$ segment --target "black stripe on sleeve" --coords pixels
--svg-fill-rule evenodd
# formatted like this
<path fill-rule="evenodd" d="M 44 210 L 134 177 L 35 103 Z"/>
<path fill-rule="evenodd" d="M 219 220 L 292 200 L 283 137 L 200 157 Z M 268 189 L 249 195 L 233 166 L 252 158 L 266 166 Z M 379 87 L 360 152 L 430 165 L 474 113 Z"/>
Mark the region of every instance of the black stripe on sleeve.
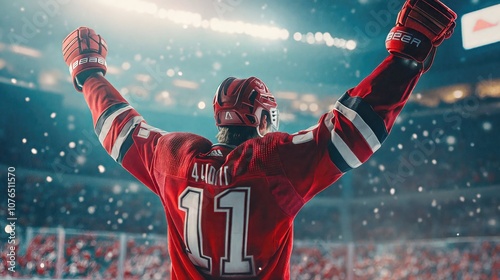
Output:
<path fill-rule="evenodd" d="M 328 150 L 330 158 L 340 171 L 344 173 L 352 169 L 352 167 L 348 165 L 348 164 L 335 146 L 332 141 L 329 141 L 328 146 Z"/>
<path fill-rule="evenodd" d="M 124 103 L 119 103 L 111 106 L 103 112 L 97 121 L 95 127 L 95 133 L 99 136 L 101 132 L 103 126 L 108 117 L 115 112 L 129 105 L 130 104 Z"/>
<path fill-rule="evenodd" d="M 116 161 L 120 164 L 122 164 L 123 159 L 126 154 L 130 148 L 134 143 L 133 135 L 134 135 L 137 125 L 135 125 L 130 131 L 128 134 L 121 147 L 117 158 Z"/>
<path fill-rule="evenodd" d="M 381 144 L 386 139 L 388 135 L 387 129 L 383 120 L 373 109 L 370 105 L 362 100 L 362 98 L 349 96 L 347 92 L 337 101 L 345 106 L 357 112 L 365 122 L 372 130 L 375 134 Z"/>

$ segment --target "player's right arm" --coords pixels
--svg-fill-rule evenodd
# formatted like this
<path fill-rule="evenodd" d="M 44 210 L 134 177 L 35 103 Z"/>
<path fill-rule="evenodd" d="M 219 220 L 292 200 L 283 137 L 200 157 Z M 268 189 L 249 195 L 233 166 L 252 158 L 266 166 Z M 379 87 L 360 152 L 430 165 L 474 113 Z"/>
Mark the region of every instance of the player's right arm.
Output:
<path fill-rule="evenodd" d="M 430 67 L 436 48 L 447 38 L 451 36 L 455 24 L 456 14 L 438 0 L 407 0 L 398 16 L 397 22 L 387 38 L 386 47 L 391 54 L 355 87 L 347 91 L 334 105 L 334 109 L 323 116 L 317 126 L 293 136 L 291 140 L 293 152 L 285 151 L 281 153 L 283 162 L 297 162 L 287 172 L 299 195 L 306 201 L 325 188 L 347 171 L 359 166 L 370 158 L 380 147 L 387 137 L 397 117 L 408 100 L 411 93 L 422 74 Z"/>
<path fill-rule="evenodd" d="M 91 112 L 95 131 L 101 143 L 110 156 L 155 193 L 159 193 L 158 187 L 153 177 L 152 167 L 155 150 L 159 140 L 166 132 L 160 130 L 146 124 L 143 118 L 121 95 L 104 77 L 107 68 L 106 63 L 107 46 L 104 40 L 90 28 L 80 27 L 67 36 L 63 42 L 63 56 L 72 76 L 73 82 L 77 91 L 82 92 Z"/>

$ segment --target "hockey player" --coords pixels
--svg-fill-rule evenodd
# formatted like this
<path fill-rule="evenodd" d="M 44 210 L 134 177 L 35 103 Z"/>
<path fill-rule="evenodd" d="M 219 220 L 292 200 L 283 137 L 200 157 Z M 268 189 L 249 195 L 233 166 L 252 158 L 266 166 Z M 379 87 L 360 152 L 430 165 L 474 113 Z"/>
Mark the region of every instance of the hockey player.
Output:
<path fill-rule="evenodd" d="M 381 146 L 422 74 L 430 68 L 437 47 L 452 34 L 457 15 L 438 0 L 408 0 L 398 15 L 396 25 L 387 36 L 386 45 L 389 54 L 374 71 L 355 87 L 347 91 L 334 105 L 334 109 L 324 114 L 315 126 L 294 134 L 278 133 L 279 117 L 275 98 L 263 82 L 255 77 L 240 79 L 231 77 L 224 80 L 216 91 L 213 101 L 215 121 L 219 131 L 216 144 L 196 134 L 164 131 L 148 125 L 140 115 L 105 78 L 107 46 L 103 38 L 90 28 L 80 27 L 64 38 L 62 51 L 77 90 L 82 93 L 91 111 L 96 134 L 107 152 L 128 171 L 160 197 L 166 214 L 172 279 L 289 279 L 293 236 L 293 220 L 301 208 L 317 194 L 329 186 L 346 172 L 361 165 Z"/>

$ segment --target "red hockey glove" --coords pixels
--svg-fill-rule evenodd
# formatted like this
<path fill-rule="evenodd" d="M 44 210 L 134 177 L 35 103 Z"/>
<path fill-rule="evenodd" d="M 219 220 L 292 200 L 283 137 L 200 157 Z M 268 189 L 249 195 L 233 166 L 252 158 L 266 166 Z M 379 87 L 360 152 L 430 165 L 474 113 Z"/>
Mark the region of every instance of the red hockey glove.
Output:
<path fill-rule="evenodd" d="M 65 61 L 68 66 L 76 89 L 81 92 L 82 90 L 83 84 L 88 76 L 96 72 L 100 72 L 104 75 L 107 70 L 106 58 L 107 52 L 107 45 L 105 41 L 101 36 L 96 34 L 94 30 L 86 27 L 80 27 L 71 33 L 63 40 L 62 47 L 63 56 Z"/>
<path fill-rule="evenodd" d="M 449 38 L 452 34 L 456 24 L 457 14 L 450 9 L 438 0 L 407 0 L 398 15 L 396 25 L 389 33 L 386 40 L 386 48 L 390 53 L 415 60 L 419 62 L 424 62 L 434 48 L 439 46 L 444 40 Z"/>

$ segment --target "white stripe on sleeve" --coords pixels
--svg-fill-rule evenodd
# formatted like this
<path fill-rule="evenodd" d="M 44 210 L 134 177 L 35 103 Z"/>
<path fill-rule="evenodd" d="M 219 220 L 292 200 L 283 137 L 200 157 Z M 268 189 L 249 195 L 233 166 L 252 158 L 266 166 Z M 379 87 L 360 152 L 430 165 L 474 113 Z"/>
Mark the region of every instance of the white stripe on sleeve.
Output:
<path fill-rule="evenodd" d="M 104 121 L 100 134 L 98 135 L 100 143 L 104 145 L 104 141 L 110 130 L 115 119 L 122 113 L 129 110 L 133 109 L 132 106 L 128 105 L 128 106 L 122 108 L 118 110 L 113 113 Z"/>
<path fill-rule="evenodd" d="M 335 109 L 352 122 L 352 123 L 361 134 L 364 138 L 370 147 L 373 152 L 377 151 L 381 146 L 381 144 L 377 137 L 373 131 L 370 127 L 362 118 L 357 112 L 347 107 L 340 102 L 336 102 Z"/>
<path fill-rule="evenodd" d="M 127 122 L 120 132 L 118 136 L 115 140 L 113 144 L 112 150 L 110 154 L 112 158 L 116 161 L 117 160 L 122 146 L 124 142 L 132 131 L 134 127 L 142 121 L 144 120 L 142 116 L 135 116 Z"/>
<path fill-rule="evenodd" d="M 359 167 L 362 163 L 356 156 L 343 140 L 335 131 L 331 131 L 331 140 L 339 152 L 340 154 L 349 166 L 353 168 Z"/>

